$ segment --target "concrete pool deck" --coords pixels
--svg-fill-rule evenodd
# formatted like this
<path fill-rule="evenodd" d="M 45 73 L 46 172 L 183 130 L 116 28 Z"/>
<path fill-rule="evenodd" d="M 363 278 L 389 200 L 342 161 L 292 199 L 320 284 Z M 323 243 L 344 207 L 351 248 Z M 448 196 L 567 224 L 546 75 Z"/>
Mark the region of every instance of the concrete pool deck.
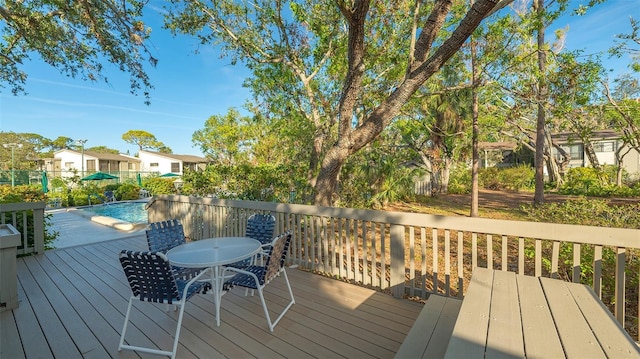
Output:
<path fill-rule="evenodd" d="M 92 220 L 93 219 L 74 213 L 78 211 L 63 209 L 56 209 L 54 210 L 47 210 L 45 214 L 51 214 L 52 216 L 50 229 L 60 233 L 52 245 L 56 248 L 63 248 L 92 243 L 116 239 L 120 239 L 130 237 L 144 236 L 144 230 L 147 225 L 136 226 L 131 230 L 124 230 L 108 224 L 101 224 Z"/>

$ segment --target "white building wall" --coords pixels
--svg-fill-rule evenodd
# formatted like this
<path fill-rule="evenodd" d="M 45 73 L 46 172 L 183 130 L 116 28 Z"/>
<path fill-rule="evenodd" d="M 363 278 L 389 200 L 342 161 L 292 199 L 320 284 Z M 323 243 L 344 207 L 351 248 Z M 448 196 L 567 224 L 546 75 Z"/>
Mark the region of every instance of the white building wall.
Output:
<path fill-rule="evenodd" d="M 172 163 L 179 163 L 180 172 L 177 172 L 178 174 L 182 174 L 182 164 L 180 160 L 175 159 L 140 150 L 139 153 L 139 158 L 141 162 L 141 171 L 146 172 L 158 172 L 160 175 L 171 172 Z"/>

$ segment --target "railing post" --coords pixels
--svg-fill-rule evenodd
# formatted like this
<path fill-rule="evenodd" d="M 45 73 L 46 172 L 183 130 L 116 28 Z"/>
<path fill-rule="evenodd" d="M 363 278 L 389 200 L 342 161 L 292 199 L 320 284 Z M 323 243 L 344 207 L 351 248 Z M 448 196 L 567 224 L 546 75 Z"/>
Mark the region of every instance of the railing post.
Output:
<path fill-rule="evenodd" d="M 397 298 L 403 298 L 405 287 L 405 245 L 404 226 L 391 224 L 390 227 L 390 257 L 391 255 L 390 264 L 390 284 L 392 295 Z"/>
<path fill-rule="evenodd" d="M 45 249 L 44 239 L 44 207 L 42 208 L 37 208 L 33 210 L 34 235 L 34 252 L 40 254 L 44 253 Z"/>
<path fill-rule="evenodd" d="M 16 262 L 17 248 L 20 244 L 20 234 L 11 224 L 2 224 L 0 227 L 0 312 L 14 309 L 18 307 L 17 279 Z"/>

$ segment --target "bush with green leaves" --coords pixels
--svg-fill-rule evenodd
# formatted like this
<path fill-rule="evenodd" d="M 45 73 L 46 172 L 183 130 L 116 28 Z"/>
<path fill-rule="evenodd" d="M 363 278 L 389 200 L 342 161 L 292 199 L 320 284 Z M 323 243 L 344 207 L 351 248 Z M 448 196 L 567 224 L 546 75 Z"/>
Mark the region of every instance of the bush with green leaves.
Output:
<path fill-rule="evenodd" d="M 13 187 L 6 185 L 0 185 L 0 203 L 42 202 L 46 200 L 46 196 L 42 191 L 41 186 L 27 185 L 20 185 Z M 52 249 L 52 242 L 59 236 L 59 232 L 51 230 L 51 214 L 44 214 L 44 243 L 45 249 Z M 16 229 L 23 234 L 25 230 L 24 225 L 26 224 L 27 228 L 34 228 L 33 217 L 32 211 L 27 211 L 27 218 L 22 218 L 23 212 L 16 212 Z M 30 245 L 33 245 L 34 239 L 33 234 L 29 233 L 27 240 Z"/>
<path fill-rule="evenodd" d="M 570 168 L 565 175 L 563 185 L 559 188 L 558 192 L 562 194 L 575 195 L 582 195 L 594 197 L 633 197 L 640 196 L 640 187 L 636 185 L 629 186 L 625 185 L 618 186 L 616 183 L 616 166 L 606 165 L 599 170 L 591 167 L 582 167 Z M 628 177 L 625 173 L 623 179 Z"/>
<path fill-rule="evenodd" d="M 478 174 L 478 182 L 479 188 L 494 190 L 509 190 L 513 191 L 530 190 L 534 189 L 535 179 L 535 170 L 529 166 L 517 166 L 504 168 L 492 167 L 479 169 Z M 449 193 L 458 194 L 467 194 L 471 192 L 471 169 L 462 167 L 456 169 L 451 172 L 449 184 Z"/>
<path fill-rule="evenodd" d="M 182 194 L 202 196 L 214 196 L 218 198 L 226 198 L 246 200 L 289 202 L 290 192 L 302 172 L 300 167 L 295 168 L 282 165 L 268 165 L 254 166 L 246 164 L 233 166 L 219 165 L 208 165 L 204 171 L 185 171 L 182 177 L 183 181 Z"/>
<path fill-rule="evenodd" d="M 528 205 L 521 207 L 527 216 L 528 220 L 537 222 L 558 223 L 616 228 L 625 228 L 640 229 L 640 203 L 616 205 L 610 205 L 607 200 L 597 199 L 588 199 L 583 196 L 577 199 L 559 203 L 549 203 L 538 206 Z M 615 279 L 615 261 L 616 257 L 615 248 L 611 247 L 603 247 L 602 256 L 602 277 L 604 293 L 614 293 Z M 581 267 L 581 283 L 592 284 L 594 245 L 580 245 Z M 570 280 L 573 266 L 573 254 L 574 248 L 572 244 L 563 242 L 560 247 L 559 262 L 559 274 L 563 279 Z M 636 250 L 630 250 L 625 267 L 628 284 L 628 288 L 638 288 L 638 271 L 640 267 L 639 255 L 640 251 Z M 544 250 L 547 258 L 551 258 L 551 243 L 545 242 Z M 616 299 L 612 297 L 602 298 L 605 303 L 610 304 Z M 635 292 L 630 295 L 630 300 L 637 300 L 639 294 Z M 549 269 L 550 265 L 549 261 L 545 261 L 544 265 Z"/>
<path fill-rule="evenodd" d="M 120 185 L 115 189 L 114 194 L 117 200 L 121 201 L 139 199 L 140 187 L 136 184 L 126 183 Z"/>

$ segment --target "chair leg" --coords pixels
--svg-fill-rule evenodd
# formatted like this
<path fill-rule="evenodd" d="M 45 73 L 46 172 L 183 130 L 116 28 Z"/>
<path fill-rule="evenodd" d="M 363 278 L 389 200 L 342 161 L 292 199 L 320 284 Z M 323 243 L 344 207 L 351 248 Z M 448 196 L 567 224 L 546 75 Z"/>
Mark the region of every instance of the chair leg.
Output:
<path fill-rule="evenodd" d="M 120 340 L 119 344 L 118 351 L 121 351 L 123 349 L 123 345 L 127 327 L 130 315 L 130 313 L 132 306 L 132 302 L 134 298 L 135 297 L 130 297 L 125 318 Z"/>
<path fill-rule="evenodd" d="M 295 301 L 288 277 L 283 267 L 282 271 L 287 285 L 291 300 L 288 304 L 280 314 L 276 320 L 272 322 L 268 311 L 264 297 L 263 290 L 264 286 L 258 286 L 258 292 L 270 331 L 273 332 L 273 330 L 277 324 L 282 318 L 292 305 L 295 304 Z"/>
<path fill-rule="evenodd" d="M 176 330 L 174 340 L 172 351 L 167 351 L 135 346 L 131 345 L 125 345 L 124 340 L 127 326 L 129 321 L 130 313 L 132 307 L 133 301 L 136 298 L 132 296 L 129 301 L 127 311 L 118 349 L 120 351 L 124 349 L 160 355 L 170 356 L 171 359 L 175 359 L 176 354 L 178 345 L 182 319 L 184 314 L 184 309 L 186 302 L 184 301 L 175 305 L 175 307 L 180 306 L 179 316 Z"/>

